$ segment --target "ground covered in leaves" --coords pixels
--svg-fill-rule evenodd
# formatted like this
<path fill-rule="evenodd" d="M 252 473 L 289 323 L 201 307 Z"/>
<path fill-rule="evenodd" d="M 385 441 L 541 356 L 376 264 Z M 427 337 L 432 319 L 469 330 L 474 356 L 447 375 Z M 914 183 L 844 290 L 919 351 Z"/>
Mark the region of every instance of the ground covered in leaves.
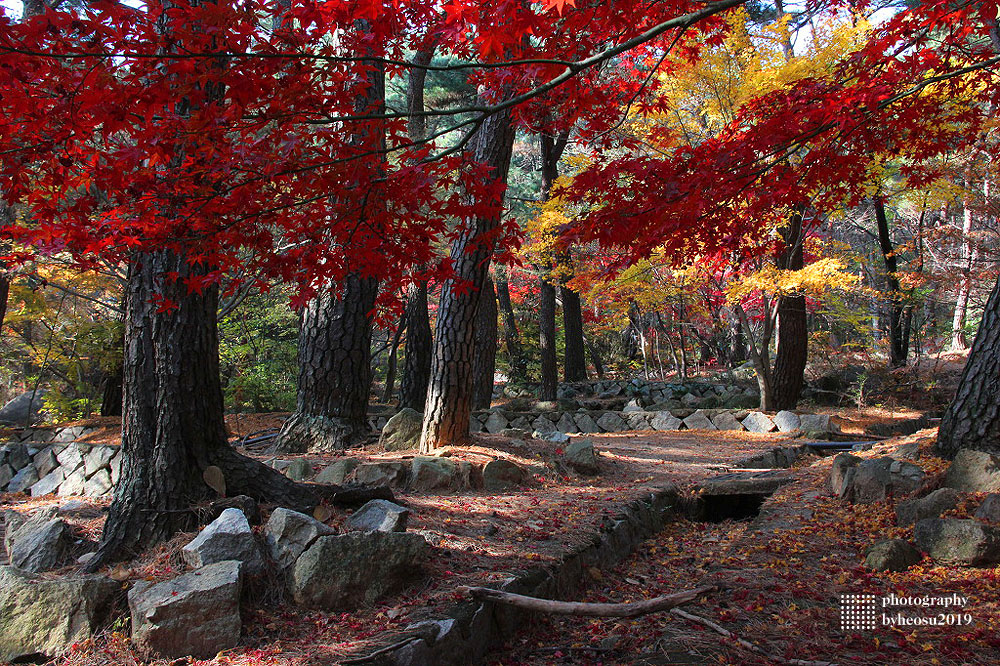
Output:
<path fill-rule="evenodd" d="M 1000 664 L 1000 581 L 998 570 L 937 566 L 928 559 L 901 573 L 875 573 L 862 567 L 865 551 L 876 539 L 912 537 L 912 527 L 896 527 L 893 500 L 873 505 L 849 505 L 832 496 L 827 483 L 832 458 L 825 458 L 797 468 L 797 481 L 780 489 L 764 505 L 762 515 L 752 522 L 699 523 L 680 519 L 646 542 L 628 562 L 596 579 L 579 601 L 637 601 L 704 584 L 718 584 L 722 589 L 682 609 L 709 620 L 756 647 L 758 652 L 701 624 L 665 612 L 629 620 L 556 617 L 539 617 L 531 632 L 521 635 L 493 664 L 765 664 L 805 662 L 874 665 Z M 957 594 L 969 600 L 959 612 L 971 616 L 972 625 L 884 627 L 869 631 L 841 631 L 839 602 L 842 594 L 869 594 L 878 597 L 939 597 Z M 946 463 L 930 454 L 935 432 L 927 429 L 914 436 L 889 441 L 862 455 L 890 455 L 896 445 L 918 441 L 929 488 L 939 485 Z M 880 612 L 933 617 L 941 611 L 933 608 L 889 607 Z M 944 516 L 971 517 L 982 497 L 974 496 Z"/>

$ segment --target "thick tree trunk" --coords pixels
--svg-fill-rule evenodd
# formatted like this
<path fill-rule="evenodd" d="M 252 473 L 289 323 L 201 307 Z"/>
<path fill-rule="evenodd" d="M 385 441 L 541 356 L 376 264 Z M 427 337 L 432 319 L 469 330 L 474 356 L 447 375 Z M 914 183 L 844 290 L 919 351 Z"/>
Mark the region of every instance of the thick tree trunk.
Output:
<path fill-rule="evenodd" d="M 582 306 L 579 293 L 563 285 L 561 291 L 563 306 L 563 317 L 565 341 L 564 366 L 564 381 L 569 382 L 587 381 L 587 374 L 583 328 Z"/>
<path fill-rule="evenodd" d="M 298 355 L 299 371 L 296 411 L 285 423 L 279 435 L 277 449 L 284 452 L 327 451 L 342 450 L 354 445 L 369 434 L 367 412 L 371 370 L 370 350 L 372 327 L 370 316 L 377 294 L 376 279 L 351 274 L 344 280 L 343 291 L 339 296 L 328 291 L 312 299 L 304 309 L 301 317 Z"/>
<path fill-rule="evenodd" d="M 889 337 L 890 341 L 889 358 L 891 367 L 900 367 L 906 365 L 908 353 L 908 335 L 905 310 L 898 274 L 897 260 L 892 242 L 883 200 L 880 195 L 873 200 L 873 204 L 877 226 L 879 244 L 886 270 L 886 282 L 889 295 Z"/>
<path fill-rule="evenodd" d="M 936 450 L 945 457 L 952 458 L 961 448 L 968 448 L 1000 452 L 1000 280 L 991 293 L 986 306 L 954 399 L 943 416 L 939 431 Z"/>
<path fill-rule="evenodd" d="M 126 291 L 124 403 L 121 476 L 109 511 L 98 555 L 88 563 L 89 570 L 131 556 L 169 538 L 175 531 L 191 529 L 196 523 L 190 505 L 217 495 L 202 478 L 206 469 L 212 465 L 222 470 L 228 495 L 246 494 L 261 501 L 307 510 L 317 503 L 317 497 L 306 487 L 293 482 L 263 464 L 240 455 L 228 445 L 224 422 L 223 397 L 219 375 L 216 315 L 218 288 L 206 288 L 203 294 L 189 293 L 183 278 L 208 272 L 203 266 L 190 267 L 184 258 L 166 251 L 137 255 L 130 263 Z M 152 298 L 159 294 L 180 306 L 172 312 L 159 312 Z M 173 271 L 181 277 L 176 282 L 165 282 L 163 276 Z"/>
<path fill-rule="evenodd" d="M 555 318 L 556 304 L 555 287 L 543 275 L 540 279 L 539 330 L 539 340 L 541 360 L 541 378 L 539 394 L 539 399 L 545 401 L 555 401 L 557 396 L 558 374 L 556 351 L 556 337 Z"/>
<path fill-rule="evenodd" d="M 498 267 L 495 284 L 498 302 L 503 324 L 504 340 L 508 355 L 510 367 L 510 380 L 513 384 L 527 382 L 527 364 L 521 344 L 515 316 L 510 296 L 506 269 Z"/>
<path fill-rule="evenodd" d="M 410 408 L 419 411 L 423 409 L 426 398 L 430 373 L 433 338 L 428 311 L 427 282 L 422 282 L 409 287 L 405 314 L 407 332 L 404 350 L 404 366 L 400 389 L 400 406 Z"/>
<path fill-rule="evenodd" d="M 473 409 L 478 410 L 489 409 L 492 403 L 498 338 L 497 320 L 498 314 L 496 298 L 493 281 L 487 276 L 481 297 L 475 334 L 476 354 L 474 364 L 474 384 Z"/>
<path fill-rule="evenodd" d="M 421 450 L 427 452 L 443 446 L 468 442 L 473 389 L 474 331 L 482 289 L 485 283 L 493 250 L 492 244 L 482 242 L 483 235 L 497 228 L 502 211 L 502 201 L 494 201 L 490 211 L 466 222 L 450 250 L 457 278 L 444 283 L 439 307 L 430 378 L 421 436 Z M 509 111 L 505 111 L 486 118 L 472 140 L 473 159 L 493 167 L 492 176 L 496 182 L 506 184 L 514 139 L 514 129 Z"/>
<path fill-rule="evenodd" d="M 804 374 L 808 353 L 808 337 L 805 296 L 780 296 L 777 308 L 777 344 L 770 386 L 773 396 L 773 410 L 791 410 L 796 408 L 804 382 Z M 792 214 L 789 224 L 783 232 L 785 249 L 779 259 L 779 266 L 788 270 L 801 270 L 803 266 L 803 247 L 802 210 Z"/>

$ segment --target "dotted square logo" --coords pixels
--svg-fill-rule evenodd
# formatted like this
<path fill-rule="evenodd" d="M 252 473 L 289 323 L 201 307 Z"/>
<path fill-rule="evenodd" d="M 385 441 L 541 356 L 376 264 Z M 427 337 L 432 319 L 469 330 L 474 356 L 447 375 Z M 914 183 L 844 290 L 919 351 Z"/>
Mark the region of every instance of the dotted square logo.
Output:
<path fill-rule="evenodd" d="M 841 630 L 864 630 L 875 629 L 877 625 L 878 606 L 875 595 L 857 594 L 845 594 L 840 597 Z"/>

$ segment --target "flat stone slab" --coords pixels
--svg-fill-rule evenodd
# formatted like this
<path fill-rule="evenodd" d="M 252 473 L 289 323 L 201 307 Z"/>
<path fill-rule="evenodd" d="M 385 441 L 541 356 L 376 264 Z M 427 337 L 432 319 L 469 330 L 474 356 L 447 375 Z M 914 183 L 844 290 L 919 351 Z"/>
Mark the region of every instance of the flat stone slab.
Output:
<path fill-rule="evenodd" d="M 769 470 L 761 472 L 740 472 L 721 475 L 704 480 L 697 487 L 698 492 L 703 495 L 743 495 L 747 494 L 770 495 L 783 485 L 794 481 L 794 476 L 785 472 Z"/>

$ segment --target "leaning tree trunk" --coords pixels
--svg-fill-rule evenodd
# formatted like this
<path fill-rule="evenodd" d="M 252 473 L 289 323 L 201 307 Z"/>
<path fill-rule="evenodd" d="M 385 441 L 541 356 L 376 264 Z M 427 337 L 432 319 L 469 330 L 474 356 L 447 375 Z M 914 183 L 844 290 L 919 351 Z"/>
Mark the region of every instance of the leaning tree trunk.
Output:
<path fill-rule="evenodd" d="M 908 354 L 908 331 L 906 310 L 899 280 L 896 253 L 892 243 L 888 222 L 882 197 L 878 195 L 873 202 L 877 226 L 879 244 L 886 270 L 886 283 L 889 294 L 889 338 L 890 342 L 889 357 L 891 367 L 901 367 L 906 365 Z"/>
<path fill-rule="evenodd" d="M 804 382 L 804 374 L 808 353 L 808 335 L 805 297 L 801 295 L 787 295 L 779 298 L 777 309 L 777 344 L 770 384 L 774 410 L 791 410 L 796 408 Z M 787 270 L 801 270 L 803 266 L 803 247 L 802 210 L 792 213 L 790 221 L 784 232 L 785 249 L 779 259 L 780 266 Z"/>
<path fill-rule="evenodd" d="M 968 448 L 1000 452 L 1000 280 L 991 293 L 986 306 L 954 399 L 942 418 L 935 450 L 943 456 L 951 459 L 961 448 Z"/>
<path fill-rule="evenodd" d="M 318 502 L 314 493 L 261 463 L 238 454 L 227 442 L 219 368 L 216 317 L 218 288 L 206 288 L 202 294 L 188 292 L 184 278 L 207 274 L 205 266 L 191 267 L 184 257 L 167 251 L 136 255 L 129 264 L 126 292 L 123 431 L 121 471 L 97 555 L 88 563 L 89 570 L 132 556 L 195 525 L 195 515 L 189 510 L 192 504 L 218 495 L 203 477 L 210 466 L 221 470 L 227 496 L 245 494 L 261 501 L 307 510 Z M 159 312 L 153 300 L 157 294 L 178 304 L 174 312 Z M 175 282 L 165 282 L 163 276 L 172 272 L 180 276 Z"/>
<path fill-rule="evenodd" d="M 496 229 L 502 212 L 502 201 L 494 201 L 487 212 L 467 221 L 450 249 L 456 277 L 445 282 L 440 299 L 432 365 L 421 435 L 421 450 L 427 452 L 446 445 L 466 443 L 470 438 L 470 423 L 473 384 L 474 332 L 480 299 L 494 249 L 491 243 L 482 242 L 483 236 Z M 472 141 L 473 159 L 493 167 L 492 178 L 498 183 L 506 184 L 515 134 L 510 112 L 503 111 L 485 119 Z"/>
<path fill-rule="evenodd" d="M 354 445 L 369 434 L 367 419 L 368 396 L 371 379 L 371 354 L 370 350 L 372 327 L 370 316 L 377 294 L 377 280 L 349 273 L 343 284 L 343 293 L 338 296 L 328 291 L 312 299 L 305 308 L 301 316 L 298 357 L 299 369 L 296 411 L 284 424 L 278 438 L 277 449 L 284 452 L 329 451 L 342 450 Z"/>
<path fill-rule="evenodd" d="M 564 363 L 564 381 L 569 382 L 579 382 L 587 380 L 587 374 L 583 333 L 583 322 L 581 301 L 579 293 L 564 285 L 561 288 L 565 342 Z"/>
<path fill-rule="evenodd" d="M 494 285 L 488 275 L 480 303 L 475 334 L 476 353 L 473 372 L 474 378 L 473 410 L 489 409 L 492 403 L 498 338 L 497 322 L 498 314 Z"/>

